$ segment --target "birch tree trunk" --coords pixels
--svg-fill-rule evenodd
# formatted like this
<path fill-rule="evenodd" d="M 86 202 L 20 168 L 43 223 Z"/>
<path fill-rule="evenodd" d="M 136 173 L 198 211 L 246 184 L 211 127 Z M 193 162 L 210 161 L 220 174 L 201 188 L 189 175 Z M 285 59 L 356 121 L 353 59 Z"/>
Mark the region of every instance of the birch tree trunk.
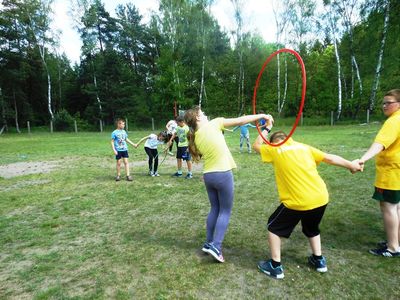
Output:
<path fill-rule="evenodd" d="M 284 93 L 283 95 L 281 104 L 279 108 L 278 107 L 278 112 L 279 116 L 281 114 L 285 104 L 287 96 L 288 82 L 288 72 L 287 57 L 285 57 L 284 61 L 285 69 L 284 86 Z"/>
<path fill-rule="evenodd" d="M 205 68 L 205 55 L 203 55 L 202 62 L 201 80 L 200 92 L 199 99 L 199 107 L 201 108 L 202 103 L 202 99 L 203 95 L 205 92 L 204 74 Z"/>
<path fill-rule="evenodd" d="M 14 106 L 15 118 L 15 122 L 16 130 L 18 133 L 22 133 L 21 132 L 19 128 L 18 111 L 16 96 L 14 88 L 13 90 L 13 100 Z"/>
<path fill-rule="evenodd" d="M 375 74 L 374 82 L 373 82 L 371 94 L 369 102 L 369 109 L 372 110 L 374 109 L 375 105 L 377 89 L 378 89 L 379 81 L 382 65 L 384 50 L 387 34 L 389 22 L 390 10 L 390 0 L 387 0 L 386 3 L 385 16 L 381 42 L 376 69 Z"/>
<path fill-rule="evenodd" d="M 285 32 L 291 12 L 291 5 L 290 1 L 274 0 L 276 1 L 272 1 L 272 7 L 274 15 L 276 28 L 277 28 L 276 36 L 276 40 L 277 50 L 279 50 L 281 42 L 281 35 Z M 277 57 L 277 109 L 279 116 L 283 108 L 286 97 L 286 90 L 285 90 L 283 100 L 281 97 L 281 69 L 280 71 L 281 57 L 279 53 L 276 57 Z M 287 62 L 285 59 L 285 71 L 287 71 Z M 287 89 L 287 81 L 285 81 L 285 89 Z M 285 77 L 287 80 L 287 73 L 285 73 Z"/>
<path fill-rule="evenodd" d="M 3 125 L 0 131 L 0 135 L 6 130 L 7 132 L 7 125 L 6 112 L 4 100 L 2 96 L 2 90 L 0 87 L 0 100 L 1 104 L 2 118 L 2 125 Z"/>
<path fill-rule="evenodd" d="M 100 120 L 102 120 L 102 107 L 100 99 L 98 93 L 97 79 L 95 73 L 93 73 L 93 80 L 96 91 L 96 99 L 98 104 L 99 110 Z"/>
<path fill-rule="evenodd" d="M 238 82 L 238 93 L 237 97 L 238 103 L 238 115 L 242 115 L 245 103 L 244 102 L 244 74 L 242 41 L 243 37 L 243 25 L 242 12 L 243 2 L 240 0 L 231 0 L 234 7 L 235 19 L 237 23 L 236 34 L 236 51 L 238 52 L 239 66 L 239 74 L 237 84 Z"/>
<path fill-rule="evenodd" d="M 337 43 L 336 37 L 334 34 L 333 43 L 334 41 L 335 56 L 337 64 L 337 68 L 338 88 L 338 102 L 337 111 L 336 120 L 339 120 L 342 110 L 342 94 L 341 75 L 341 71 L 340 58 Z"/>

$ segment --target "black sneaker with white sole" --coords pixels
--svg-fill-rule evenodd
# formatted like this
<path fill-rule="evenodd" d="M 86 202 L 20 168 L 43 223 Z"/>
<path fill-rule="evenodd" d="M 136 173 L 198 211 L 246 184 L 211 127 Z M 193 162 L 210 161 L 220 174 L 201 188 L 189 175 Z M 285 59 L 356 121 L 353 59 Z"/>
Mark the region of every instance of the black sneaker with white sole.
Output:
<path fill-rule="evenodd" d="M 383 248 L 371 249 L 369 250 L 369 254 L 370 253 L 377 256 L 390 257 L 400 257 L 400 251 L 395 252 L 391 252 L 387 247 L 381 247 Z"/>

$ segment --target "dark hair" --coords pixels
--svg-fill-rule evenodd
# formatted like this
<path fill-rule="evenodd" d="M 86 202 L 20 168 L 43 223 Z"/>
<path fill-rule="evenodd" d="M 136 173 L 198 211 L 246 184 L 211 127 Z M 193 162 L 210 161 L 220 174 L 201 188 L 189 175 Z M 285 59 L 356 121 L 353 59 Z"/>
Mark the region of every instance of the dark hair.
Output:
<path fill-rule="evenodd" d="M 117 118 L 115 122 L 116 126 L 119 122 L 124 122 L 125 124 L 125 119 L 121 118 Z"/>
<path fill-rule="evenodd" d="M 177 115 L 176 122 L 184 122 L 185 121 L 184 116 L 179 115 L 178 117 Z"/>
<path fill-rule="evenodd" d="M 188 125 L 189 129 L 187 136 L 189 143 L 189 151 L 192 156 L 193 161 L 195 162 L 199 162 L 202 156 L 195 144 L 195 133 L 197 130 L 197 118 L 199 114 L 200 108 L 199 106 L 195 106 L 185 112 L 184 119 L 185 123 Z"/>
<path fill-rule="evenodd" d="M 166 140 L 168 136 L 167 130 L 166 132 L 165 130 L 160 132 L 159 131 L 158 137 L 162 137 L 163 140 Z"/>
<path fill-rule="evenodd" d="M 273 143 L 274 143 L 279 140 L 284 140 L 287 136 L 287 134 L 285 132 L 281 131 L 276 131 L 278 132 L 274 132 L 270 137 L 270 142 Z"/>
<path fill-rule="evenodd" d="M 391 96 L 395 98 L 397 102 L 400 102 L 400 89 L 393 89 L 389 91 L 384 95 L 387 96 Z"/>

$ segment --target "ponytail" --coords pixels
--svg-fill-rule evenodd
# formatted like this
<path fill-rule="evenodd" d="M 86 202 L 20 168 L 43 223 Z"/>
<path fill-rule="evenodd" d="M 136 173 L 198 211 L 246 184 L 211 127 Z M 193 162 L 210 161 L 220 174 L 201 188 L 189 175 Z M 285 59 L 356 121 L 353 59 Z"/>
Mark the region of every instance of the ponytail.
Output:
<path fill-rule="evenodd" d="M 199 113 L 200 109 L 198 106 L 193 107 L 193 108 L 186 111 L 184 117 L 185 122 L 189 127 L 189 131 L 187 135 L 187 136 L 189 143 L 189 151 L 191 155 L 194 162 L 199 162 L 202 156 L 195 144 L 195 133 L 197 130 L 197 117 Z"/>

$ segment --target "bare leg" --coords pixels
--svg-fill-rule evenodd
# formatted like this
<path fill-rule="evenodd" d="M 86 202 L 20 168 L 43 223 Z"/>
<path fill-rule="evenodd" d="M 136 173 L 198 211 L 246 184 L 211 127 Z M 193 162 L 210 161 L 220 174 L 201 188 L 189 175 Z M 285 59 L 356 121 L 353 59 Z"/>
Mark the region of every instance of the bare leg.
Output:
<path fill-rule="evenodd" d="M 125 171 L 127 177 L 128 176 L 130 175 L 129 165 L 128 158 L 123 158 L 125 167 Z"/>
<path fill-rule="evenodd" d="M 181 171 L 182 169 L 182 159 L 177 159 L 177 163 L 178 171 Z"/>
<path fill-rule="evenodd" d="M 271 255 L 271 257 L 274 261 L 279 262 L 281 261 L 281 238 L 277 235 L 269 231 L 268 232 L 268 241 L 270 249 Z"/>
<path fill-rule="evenodd" d="M 397 214 L 399 222 L 398 233 L 398 237 L 400 241 L 400 205 L 398 202 L 397 207 Z M 399 240 L 399 244 L 400 246 L 400 242 Z"/>
<path fill-rule="evenodd" d="M 186 160 L 187 164 L 188 172 L 190 172 L 191 174 L 192 170 L 192 163 L 189 159 L 187 162 Z"/>
<path fill-rule="evenodd" d="M 322 255 L 321 246 L 321 242 L 320 235 L 319 235 L 309 238 L 309 242 L 312 252 L 315 256 L 320 256 Z"/>
<path fill-rule="evenodd" d="M 118 176 L 122 175 L 121 174 L 121 159 L 118 159 L 116 162 L 117 177 Z"/>
<path fill-rule="evenodd" d="M 398 210 L 399 212 L 398 204 L 394 204 L 382 201 L 380 203 L 381 212 L 382 211 L 384 227 L 387 237 L 388 246 L 388 250 L 392 252 L 397 252 L 399 249 L 399 217 Z"/>

